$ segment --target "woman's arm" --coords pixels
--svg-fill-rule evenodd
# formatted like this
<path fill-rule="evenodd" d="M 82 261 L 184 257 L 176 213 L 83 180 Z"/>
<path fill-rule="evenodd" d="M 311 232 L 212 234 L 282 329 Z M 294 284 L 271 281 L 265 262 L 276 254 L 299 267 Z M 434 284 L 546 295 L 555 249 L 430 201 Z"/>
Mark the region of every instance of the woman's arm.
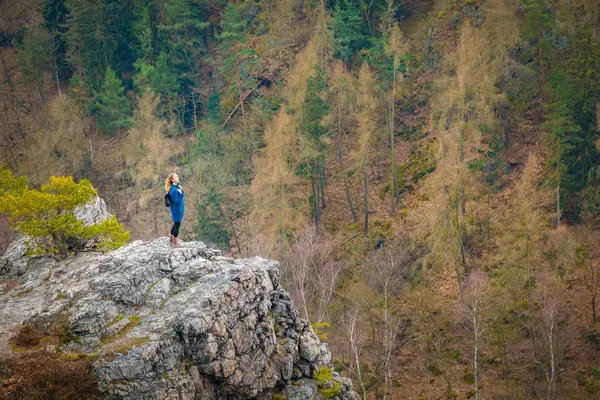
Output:
<path fill-rule="evenodd" d="M 183 193 L 178 187 L 174 186 L 172 186 L 170 193 L 172 201 L 172 204 L 178 206 L 181 202 L 183 197 Z"/>

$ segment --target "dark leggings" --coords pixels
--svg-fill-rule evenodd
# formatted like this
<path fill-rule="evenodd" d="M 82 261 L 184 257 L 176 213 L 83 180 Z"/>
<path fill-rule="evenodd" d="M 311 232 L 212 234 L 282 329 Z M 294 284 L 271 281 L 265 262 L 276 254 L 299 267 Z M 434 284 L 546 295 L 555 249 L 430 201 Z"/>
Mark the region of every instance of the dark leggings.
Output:
<path fill-rule="evenodd" d="M 171 235 L 175 236 L 173 237 L 178 237 L 179 231 L 180 226 L 181 222 L 174 222 L 171 231 Z"/>

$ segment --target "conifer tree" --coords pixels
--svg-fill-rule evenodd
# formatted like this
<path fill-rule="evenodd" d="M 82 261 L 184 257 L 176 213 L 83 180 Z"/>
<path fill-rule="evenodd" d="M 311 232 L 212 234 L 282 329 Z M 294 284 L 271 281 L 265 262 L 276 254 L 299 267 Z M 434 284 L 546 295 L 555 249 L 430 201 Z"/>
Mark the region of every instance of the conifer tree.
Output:
<path fill-rule="evenodd" d="M 587 171 L 583 172 L 579 161 L 586 151 L 587 143 L 581 134 L 582 130 L 573 117 L 573 96 L 572 87 L 569 77 L 563 72 L 557 72 L 551 77 L 548 88 L 549 98 L 547 109 L 547 115 L 548 121 L 545 126 L 548 131 L 546 138 L 546 144 L 548 151 L 546 162 L 550 169 L 549 180 L 556 192 L 556 225 L 560 225 L 562 209 L 569 194 L 581 188 L 579 176 L 583 174 L 587 177 Z"/>
<path fill-rule="evenodd" d="M 9 223 L 21 233 L 29 236 L 28 251 L 32 254 L 54 255 L 64 259 L 70 252 L 79 250 L 82 246 L 80 241 L 93 240 L 101 250 L 112 250 L 125 244 L 129 237 L 129 232 L 124 231 L 122 225 L 113 217 L 92 225 L 84 225 L 83 221 L 77 219 L 73 213 L 76 206 L 84 205 L 98 193 L 88 180 L 83 179 L 76 184 L 72 177 L 51 177 L 48 183 L 44 185 L 38 190 L 27 188 L 27 181 L 20 178 L 13 177 L 11 173 L 0 169 L 0 189 L 4 189 L 4 193 L 0 197 L 0 212 L 8 217 Z"/>
<path fill-rule="evenodd" d="M 168 115 L 170 121 L 174 121 L 174 101 L 177 97 L 180 90 L 180 83 L 177 78 L 176 74 L 168 64 L 168 55 L 162 51 L 156 60 L 156 66 L 145 63 L 141 63 L 136 66 L 140 69 L 134 78 L 135 85 L 142 92 L 146 86 L 150 86 L 154 91 L 160 95 L 164 103 L 168 104 Z"/>
<path fill-rule="evenodd" d="M 128 118 L 131 106 L 124 94 L 124 89 L 120 81 L 113 70 L 107 66 L 105 77 L 101 89 L 95 94 L 95 105 L 97 110 L 98 120 L 98 124 L 103 131 L 108 134 L 120 136 L 121 128 L 128 127 Z"/>
<path fill-rule="evenodd" d="M 222 208 L 222 204 L 224 200 L 225 195 L 217 190 L 214 186 L 210 186 L 208 193 L 198 204 L 198 224 L 196 230 L 198 237 L 207 242 L 218 246 L 222 248 L 229 248 L 230 234 L 227 228 L 227 220 Z"/>
<path fill-rule="evenodd" d="M 350 190 L 349 179 L 350 172 L 346 170 L 344 163 L 344 153 L 343 138 L 348 134 L 350 129 L 349 124 L 351 120 L 348 116 L 351 107 L 352 85 L 353 81 L 350 74 L 346 71 L 341 61 L 335 64 L 329 84 L 329 92 L 332 96 L 329 102 L 336 104 L 334 106 L 337 116 L 331 125 L 336 124 L 329 129 L 336 134 L 338 163 L 341 176 L 344 186 L 346 200 L 354 222 L 358 223 L 358 217 L 353 202 Z"/>
<path fill-rule="evenodd" d="M 109 66 L 115 70 L 121 72 L 128 70 L 135 58 L 135 53 L 132 48 L 134 41 L 132 31 L 133 21 L 135 17 L 133 10 L 133 0 L 118 1 L 110 0 L 68 0 L 66 4 L 70 12 L 67 21 L 68 31 L 64 34 L 68 49 L 69 61 L 82 77 L 94 84 Z"/>
<path fill-rule="evenodd" d="M 542 97 L 546 97 L 546 87 L 548 83 L 549 72 L 548 73 L 551 56 L 551 47 L 550 40 L 556 28 L 556 24 L 553 17 L 550 12 L 545 0 L 519 0 L 519 3 L 524 11 L 526 19 L 526 25 L 522 32 L 522 38 L 527 44 L 521 58 L 526 62 L 533 60 L 533 64 L 540 77 L 540 90 Z"/>
<path fill-rule="evenodd" d="M 598 126 L 597 115 L 597 106 L 600 102 L 600 44 L 594 36 L 590 27 L 584 29 L 576 46 L 576 53 L 571 62 L 571 67 L 568 71 L 574 87 L 573 113 L 573 117 L 581 127 L 587 141 L 590 141 L 590 150 L 594 150 L 593 142 L 596 136 L 596 131 Z M 589 170 L 590 166 L 586 164 L 583 169 Z"/>
<path fill-rule="evenodd" d="M 145 63 L 150 64 L 154 63 L 155 49 L 155 31 L 156 29 L 153 25 L 153 13 L 151 12 L 152 4 L 143 4 L 137 14 L 137 19 L 133 25 L 133 32 L 137 40 L 138 46 L 136 50 L 137 55 L 137 59 L 133 64 L 140 69 L 140 65 Z"/>
<path fill-rule="evenodd" d="M 399 199 L 399 191 L 397 182 L 396 163 L 395 138 L 395 110 L 397 91 L 397 79 L 402 55 L 406 52 L 406 46 L 402 33 L 397 25 L 394 25 L 388 34 L 387 43 L 385 51 L 392 59 L 392 71 L 391 82 L 386 82 L 388 94 L 388 125 L 390 149 L 391 169 L 390 189 L 391 199 L 391 215 L 395 215 L 395 206 Z"/>
<path fill-rule="evenodd" d="M 363 20 L 360 14 L 360 9 L 348 0 L 340 0 L 336 3 L 334 16 L 330 23 L 330 27 L 333 31 L 334 51 L 334 56 L 340 59 L 345 63 L 349 62 L 353 54 L 361 48 L 366 43 L 366 38 L 363 33 L 364 29 Z"/>
<path fill-rule="evenodd" d="M 363 221 L 365 233 L 368 233 L 368 217 L 369 213 L 368 196 L 369 187 L 368 176 L 368 169 L 369 165 L 368 154 L 373 141 L 376 129 L 375 116 L 377 105 L 375 90 L 376 86 L 376 81 L 368 64 L 364 62 L 360 70 L 358 84 L 358 103 L 359 142 L 362 155 L 363 183 L 363 199 L 364 219 Z"/>
<path fill-rule="evenodd" d="M 56 71 L 54 71 L 58 76 L 55 77 L 58 85 L 59 76 L 64 78 L 67 73 L 66 52 L 66 46 L 64 38 L 64 34 L 66 31 L 66 23 L 69 11 L 65 4 L 65 0 L 44 0 L 41 11 L 45 27 L 53 37 L 54 47 L 54 56 Z"/>
<path fill-rule="evenodd" d="M 244 32 L 247 24 L 243 19 L 237 7 L 232 3 L 228 3 L 227 7 L 223 12 L 221 21 L 222 33 L 216 37 L 220 40 L 218 47 L 224 58 L 222 67 L 219 69 L 219 73 L 229 86 L 230 98 L 237 98 L 232 104 L 240 103 L 242 115 L 245 119 L 244 93 L 256 87 L 256 80 L 252 75 L 253 70 L 258 64 L 256 51 L 246 46 L 247 38 Z"/>
<path fill-rule="evenodd" d="M 175 74 L 181 90 L 179 98 L 180 107 L 177 111 L 181 117 L 180 124 L 185 125 L 189 115 L 186 112 L 186 105 L 190 103 L 192 110 L 192 117 L 195 129 L 197 126 L 198 102 L 195 88 L 199 86 L 198 75 L 199 66 L 207 51 L 208 39 L 208 30 L 211 24 L 208 20 L 207 2 L 189 0 L 165 0 L 161 14 L 165 16 L 157 26 L 162 50 L 167 54 L 170 67 Z M 170 109 L 172 115 L 174 107 L 174 99 L 171 99 Z M 172 87 L 171 93 L 179 89 Z"/>
<path fill-rule="evenodd" d="M 300 128 L 300 164 L 297 172 L 308 179 L 311 187 L 311 194 L 309 198 L 311 214 L 318 230 L 320 226 L 321 211 L 325 204 L 324 188 L 325 184 L 325 166 L 328 130 L 322 124 L 323 118 L 329 113 L 329 107 L 322 97 L 326 82 L 324 72 L 316 65 L 316 75 L 307 79 L 306 97 L 302 109 L 302 124 Z"/>
<path fill-rule="evenodd" d="M 23 80 L 29 83 L 34 83 L 39 93 L 44 109 L 46 109 L 46 94 L 44 74 L 52 71 L 53 57 L 53 38 L 48 32 L 42 29 L 32 29 L 26 31 L 19 53 L 19 58 Z"/>

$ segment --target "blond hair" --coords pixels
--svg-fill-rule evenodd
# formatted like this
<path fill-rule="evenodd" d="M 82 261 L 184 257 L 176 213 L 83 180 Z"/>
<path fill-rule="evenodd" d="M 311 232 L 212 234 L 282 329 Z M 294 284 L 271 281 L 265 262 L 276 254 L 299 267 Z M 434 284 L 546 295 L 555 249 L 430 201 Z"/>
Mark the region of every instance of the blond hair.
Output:
<path fill-rule="evenodd" d="M 170 190 L 173 183 L 173 176 L 177 174 L 175 173 L 171 173 L 167 178 L 165 182 L 165 191 L 167 194 Z"/>

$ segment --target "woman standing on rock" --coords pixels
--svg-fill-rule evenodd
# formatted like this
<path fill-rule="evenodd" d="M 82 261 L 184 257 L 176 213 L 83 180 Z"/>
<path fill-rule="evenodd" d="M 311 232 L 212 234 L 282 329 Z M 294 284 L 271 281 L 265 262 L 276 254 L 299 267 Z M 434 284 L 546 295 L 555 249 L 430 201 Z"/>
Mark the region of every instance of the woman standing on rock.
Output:
<path fill-rule="evenodd" d="M 171 173 L 168 177 L 165 183 L 165 190 L 169 195 L 171 199 L 171 204 L 170 208 L 172 217 L 173 225 L 170 234 L 170 242 L 172 246 L 177 246 L 181 243 L 178 238 L 179 230 L 184 212 L 184 192 L 182 188 L 179 184 L 179 176 L 175 173 Z"/>

